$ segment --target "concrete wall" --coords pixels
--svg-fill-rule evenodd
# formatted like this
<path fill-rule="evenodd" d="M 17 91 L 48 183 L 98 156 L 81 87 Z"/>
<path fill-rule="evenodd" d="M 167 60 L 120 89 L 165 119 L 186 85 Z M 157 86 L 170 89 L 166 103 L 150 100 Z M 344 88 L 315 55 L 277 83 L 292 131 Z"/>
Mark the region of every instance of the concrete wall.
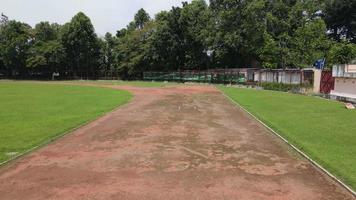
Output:
<path fill-rule="evenodd" d="M 254 77 L 254 81 L 257 82 L 262 82 L 275 83 L 294 84 L 300 84 L 301 82 L 301 72 L 282 71 L 276 72 L 278 71 L 265 71 L 261 72 L 255 72 Z"/>
<path fill-rule="evenodd" d="M 314 77 L 313 92 L 316 93 L 320 93 L 320 89 L 321 79 L 322 70 L 316 69 L 314 69 Z"/>
<path fill-rule="evenodd" d="M 331 94 L 336 96 L 350 98 L 356 99 L 356 74 L 354 71 L 356 67 L 356 66 L 352 65 L 335 65 L 333 68 L 333 75 L 335 78 L 335 87 Z"/>
<path fill-rule="evenodd" d="M 339 77 L 335 78 L 335 88 L 332 92 L 331 94 L 353 98 L 355 98 L 356 96 L 356 78 L 346 78 Z"/>
<path fill-rule="evenodd" d="M 302 82 L 301 79 L 301 72 L 280 72 L 279 74 L 278 81 L 279 83 L 292 84 L 300 84 Z"/>

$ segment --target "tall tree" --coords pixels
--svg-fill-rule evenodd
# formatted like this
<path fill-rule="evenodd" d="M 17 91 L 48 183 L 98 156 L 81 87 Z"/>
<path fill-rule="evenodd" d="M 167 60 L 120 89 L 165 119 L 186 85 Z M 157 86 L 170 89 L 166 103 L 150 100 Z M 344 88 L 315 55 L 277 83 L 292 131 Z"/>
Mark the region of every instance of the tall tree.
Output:
<path fill-rule="evenodd" d="M 115 68 L 115 63 L 116 55 L 114 50 L 117 43 L 117 39 L 110 33 L 106 33 L 104 38 L 101 41 L 101 46 L 102 44 L 101 51 L 101 60 L 102 68 L 101 66 L 102 71 L 107 72 L 112 72 Z"/>
<path fill-rule="evenodd" d="M 63 28 L 63 32 L 61 38 L 62 43 L 64 47 L 69 60 L 68 62 L 74 75 L 80 74 L 86 76 L 93 75 L 96 71 L 98 66 L 99 50 L 99 46 L 96 33 L 92 24 L 89 18 L 88 18 L 84 13 L 80 12 L 73 17 L 70 23 Z"/>
<path fill-rule="evenodd" d="M 290 59 L 292 65 L 300 67 L 308 67 L 312 65 L 317 59 L 326 58 L 328 51 L 330 47 L 331 43 L 328 39 L 326 34 L 327 28 L 326 30 L 326 25 L 322 19 L 313 19 L 315 20 L 310 20 L 306 22 L 303 26 L 297 28 L 292 38 L 292 47 L 291 51 L 292 55 Z"/>
<path fill-rule="evenodd" d="M 207 48 L 206 41 L 207 31 L 206 27 L 208 23 L 209 19 L 208 7 L 204 0 L 194 0 L 189 4 L 184 2 L 182 8 L 174 7 L 169 12 L 162 12 L 156 15 L 155 24 L 156 22 L 156 28 L 150 39 L 150 54 L 153 67 L 157 70 L 173 70 L 196 69 L 205 69 L 207 58 L 206 52 Z"/>
<path fill-rule="evenodd" d="M 185 58 L 185 47 L 186 43 L 184 39 L 184 33 L 181 26 L 179 21 L 181 14 L 181 8 L 173 7 L 171 11 L 167 12 L 163 12 L 159 13 L 156 17 L 156 29 L 150 40 L 150 52 L 155 70 L 167 70 L 165 71 L 174 70 L 178 70 L 184 68 Z"/>
<path fill-rule="evenodd" d="M 343 39 L 347 39 L 356 44 L 356 0 L 329 0 L 327 4 L 326 11 L 325 19 L 327 24 L 327 26 L 330 31 L 331 35 L 335 40 L 339 41 Z"/>
<path fill-rule="evenodd" d="M 184 69 L 205 69 L 207 65 L 207 56 L 206 52 L 208 49 L 206 39 L 208 33 L 206 28 L 208 24 L 209 20 L 209 15 L 208 6 L 204 0 L 194 0 L 188 4 L 184 4 L 180 15 L 179 22 L 181 28 L 183 33 L 183 37 L 185 53 L 185 58 Z"/>
<path fill-rule="evenodd" d="M 41 22 L 37 24 L 36 23 L 34 30 L 34 32 L 36 40 L 41 41 L 48 41 L 57 39 L 58 37 L 59 32 L 57 24 L 51 24 L 48 22 Z"/>
<path fill-rule="evenodd" d="M 9 20 L 7 16 L 2 13 L 1 12 L 0 19 L 0 26 L 6 24 Z"/>
<path fill-rule="evenodd" d="M 212 43 L 210 44 L 211 48 L 214 52 L 214 65 L 218 67 L 228 67 L 232 68 L 244 65 L 239 52 L 243 39 L 241 36 L 241 24 L 243 19 L 242 16 L 242 12 L 246 1 L 224 0 L 210 0 L 211 21 L 210 40 Z"/>
<path fill-rule="evenodd" d="M 134 21 L 135 27 L 139 29 L 142 29 L 146 23 L 150 21 L 150 17 L 148 13 L 142 8 L 143 9 L 141 9 L 135 14 Z"/>
<path fill-rule="evenodd" d="M 355 60 L 356 56 L 356 46 L 355 44 L 344 41 L 336 43 L 334 43 L 328 53 L 328 63 L 329 65 L 336 64 L 347 64 Z"/>
<path fill-rule="evenodd" d="M 115 52 L 118 69 L 120 72 L 123 78 L 128 79 L 138 78 L 142 78 L 142 72 L 148 69 L 149 65 L 148 46 L 148 42 L 150 37 L 153 32 L 154 23 L 148 23 L 141 29 L 130 31 L 118 38 L 118 44 L 116 45 Z"/>
<path fill-rule="evenodd" d="M 31 27 L 26 24 L 12 20 L 1 25 L 0 32 L 0 47 L 1 59 L 3 63 L 7 69 L 12 71 L 12 75 L 19 75 L 23 77 L 26 76 L 27 71 L 26 69 L 26 65 L 27 51 L 30 46 L 31 37 L 30 36 Z"/>
<path fill-rule="evenodd" d="M 3 46 L 0 42 L 0 70 L 4 70 L 5 68 L 3 54 L 4 48 L 4 44 Z M 0 34 L 2 31 L 3 27 L 7 24 L 8 20 L 8 17 L 2 13 L 1 12 L 0 19 Z"/>
<path fill-rule="evenodd" d="M 45 75 L 49 78 L 53 72 L 57 72 L 65 70 L 60 66 L 64 64 L 64 60 L 65 54 L 63 46 L 59 40 L 59 36 L 60 26 L 57 24 L 51 24 L 48 22 L 41 22 L 36 25 L 33 31 L 34 33 L 34 38 L 32 42 L 33 44 L 28 52 L 28 57 L 26 61 L 28 67 L 32 68 L 37 71 L 41 71 L 43 75 Z"/>

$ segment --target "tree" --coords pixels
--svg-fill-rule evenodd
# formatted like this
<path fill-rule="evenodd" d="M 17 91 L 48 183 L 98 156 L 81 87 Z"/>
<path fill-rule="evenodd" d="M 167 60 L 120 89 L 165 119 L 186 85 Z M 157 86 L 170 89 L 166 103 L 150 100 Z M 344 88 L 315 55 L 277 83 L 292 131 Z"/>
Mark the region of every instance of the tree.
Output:
<path fill-rule="evenodd" d="M 205 69 L 207 65 L 206 61 L 208 60 L 206 53 L 208 49 L 206 41 L 206 37 L 208 37 L 208 33 L 206 28 L 209 21 L 209 15 L 208 6 L 204 0 L 194 0 L 189 4 L 184 4 L 179 18 L 179 22 L 183 36 L 185 55 L 184 60 L 186 61 L 183 65 L 185 69 Z"/>
<path fill-rule="evenodd" d="M 1 33 L 3 28 L 8 22 L 8 17 L 2 13 L 1 12 L 0 21 L 0 33 Z M 1 47 L 5 47 L 3 45 L 2 46 L 0 42 L 0 66 L 0 70 L 5 69 L 4 61 L 3 56 L 2 56 L 4 52 L 3 53 L 3 48 L 1 48 Z"/>
<path fill-rule="evenodd" d="M 116 60 L 118 68 L 123 78 L 126 79 L 142 78 L 142 72 L 146 70 L 149 67 L 148 44 L 149 39 L 153 31 L 154 23 L 148 23 L 141 29 L 130 31 L 118 38 L 118 42 L 115 49 Z"/>
<path fill-rule="evenodd" d="M 264 32 L 263 37 L 264 42 L 262 43 L 264 44 L 262 48 L 260 49 L 258 53 L 260 57 L 262 64 L 265 68 L 277 68 L 278 66 L 278 55 L 280 54 L 278 45 L 271 35 L 266 32 Z"/>
<path fill-rule="evenodd" d="M 293 56 L 290 58 L 294 66 L 304 67 L 308 67 L 312 65 L 315 61 L 321 58 L 326 58 L 327 53 L 330 47 L 330 42 L 327 37 L 326 32 L 326 25 L 322 19 L 314 19 L 316 20 L 311 20 L 307 22 L 302 26 L 297 28 L 292 39 L 293 47 L 291 51 Z"/>
<path fill-rule="evenodd" d="M 356 59 L 356 45 L 352 43 L 349 43 L 345 41 L 342 42 L 336 43 L 331 47 L 331 48 L 329 52 L 328 57 L 329 64 L 347 64 L 355 59 Z"/>
<path fill-rule="evenodd" d="M 128 24 L 126 28 L 119 30 L 116 35 L 118 37 L 114 40 L 112 40 L 112 37 L 108 35 L 106 37 L 106 41 L 110 41 L 107 47 L 113 50 L 111 53 L 107 54 L 107 58 L 115 62 L 115 66 L 121 74 L 123 78 L 128 79 L 138 78 L 142 78 L 142 72 L 150 66 L 149 55 L 148 57 L 149 46 L 148 42 L 154 30 L 155 23 L 151 21 L 149 16 L 144 9 L 140 9 L 135 15 L 134 20 Z"/>
<path fill-rule="evenodd" d="M 150 21 L 150 17 L 148 13 L 142 8 L 135 14 L 134 20 L 135 28 L 140 29 L 142 29 L 146 23 Z"/>
<path fill-rule="evenodd" d="M 48 42 L 40 41 L 37 42 L 29 49 L 28 58 L 26 61 L 27 65 L 27 67 L 34 68 L 42 68 L 40 69 L 43 73 L 47 73 L 49 75 L 50 75 L 54 72 L 59 72 L 65 56 L 64 48 L 60 42 L 56 40 L 46 41 Z"/>
<path fill-rule="evenodd" d="M 93 75 L 96 71 L 98 66 L 99 54 L 99 46 L 97 36 L 95 32 L 94 28 L 89 18 L 88 18 L 84 13 L 80 12 L 73 17 L 70 23 L 64 26 L 63 31 L 61 38 L 62 43 L 65 49 L 65 51 L 68 57 L 68 63 L 71 67 L 71 70 L 75 76 L 79 73 L 86 76 Z"/>
<path fill-rule="evenodd" d="M 241 24 L 243 19 L 242 12 L 244 7 L 245 1 L 225 0 L 210 0 L 211 24 L 210 34 L 211 42 L 210 47 L 214 52 L 214 65 L 218 67 L 227 67 L 232 68 L 245 65 L 244 64 L 241 57 L 244 57 L 240 55 L 240 49 L 242 49 L 242 43 L 243 39 L 241 35 Z"/>
<path fill-rule="evenodd" d="M 152 62 L 151 65 L 155 70 L 167 70 L 202 69 L 206 68 L 207 55 L 206 54 L 207 46 L 205 41 L 208 34 L 207 35 L 206 27 L 209 20 L 207 4 L 202 0 L 194 0 L 189 4 L 184 2 L 182 8 L 177 7 L 173 7 L 170 11 L 157 14 L 155 19 L 156 27 L 150 39 L 149 47 L 150 49 L 149 53 Z"/>
<path fill-rule="evenodd" d="M 47 41 L 54 40 L 58 39 L 61 26 L 57 24 L 51 24 L 48 22 L 41 22 L 37 24 L 36 23 L 34 30 L 35 39 L 38 41 Z"/>
<path fill-rule="evenodd" d="M 116 55 L 114 50 L 117 42 L 115 37 L 113 37 L 111 33 L 106 33 L 104 38 L 100 40 L 101 42 L 101 62 L 102 66 L 101 69 L 105 72 L 113 71 L 115 67 L 115 63 Z"/>
<path fill-rule="evenodd" d="M 1 12 L 0 21 L 0 26 L 1 26 L 5 24 L 9 21 L 8 17 L 2 13 Z"/>
<path fill-rule="evenodd" d="M 70 22 L 63 25 L 41 22 L 33 28 L 23 23 L 9 20 L 4 14 L 0 16 L 0 68 L 25 75 L 27 71 L 34 71 L 43 73 L 57 71 L 70 72 L 74 75 L 91 76 L 100 71 L 120 71 L 124 78 L 140 78 L 143 71 L 203 70 L 207 68 L 207 64 L 210 60 L 213 68 L 261 67 L 270 68 L 300 68 L 310 66 L 315 60 L 327 57 L 330 63 L 345 62 L 354 57 L 354 45 L 349 43 L 355 43 L 355 15 L 356 0 L 327 0 L 211 0 L 209 4 L 203 0 L 193 0 L 189 3 L 183 1 L 182 6 L 158 13 L 153 20 L 144 9 L 138 10 L 133 19 L 126 27 L 118 31 L 115 37 L 108 32 L 104 38 L 98 38 L 90 20 L 85 14 L 80 12 L 72 18 Z M 210 58 L 206 52 L 212 52 Z"/>
<path fill-rule="evenodd" d="M 26 75 L 27 71 L 25 66 L 26 66 L 27 51 L 30 46 L 30 35 L 31 27 L 26 24 L 12 20 L 1 25 L 0 32 L 0 47 L 1 59 L 7 70 L 11 70 L 13 75 L 19 75 L 23 77 Z"/>
<path fill-rule="evenodd" d="M 288 67 L 304 67 L 311 66 L 315 59 L 324 58 L 329 47 L 329 42 L 326 36 L 326 29 L 324 21 L 319 17 L 322 13 L 323 7 L 322 1 L 314 1 L 310 0 L 302 1 L 279 1 L 268 1 L 265 10 L 266 14 L 265 18 L 266 26 L 266 32 L 264 38 L 264 45 L 262 46 L 260 58 L 264 67 L 279 67 L 283 68 Z"/>
<path fill-rule="evenodd" d="M 28 51 L 28 57 L 26 61 L 26 65 L 33 70 L 40 72 L 47 77 L 51 77 L 52 72 L 56 72 L 63 71 L 62 66 L 64 63 L 65 54 L 63 46 L 60 41 L 59 38 L 60 29 L 60 25 L 56 24 L 51 24 L 48 22 L 41 22 L 36 25 L 34 31 L 33 29 L 34 35 L 32 44 Z"/>
<path fill-rule="evenodd" d="M 356 44 L 356 9 L 355 11 L 356 5 L 356 0 L 329 0 L 327 4 L 325 14 L 325 19 L 327 26 L 330 31 L 330 36 L 337 41 L 341 41 L 342 39 L 346 39 Z"/>
<path fill-rule="evenodd" d="M 181 8 L 173 7 L 171 11 L 167 12 L 163 12 L 159 13 L 156 17 L 156 28 L 150 40 L 150 55 L 154 64 L 151 65 L 157 70 L 164 70 L 166 71 L 183 69 L 186 62 L 186 49 L 187 41 L 185 40 L 184 31 L 181 24 L 180 25 Z"/>

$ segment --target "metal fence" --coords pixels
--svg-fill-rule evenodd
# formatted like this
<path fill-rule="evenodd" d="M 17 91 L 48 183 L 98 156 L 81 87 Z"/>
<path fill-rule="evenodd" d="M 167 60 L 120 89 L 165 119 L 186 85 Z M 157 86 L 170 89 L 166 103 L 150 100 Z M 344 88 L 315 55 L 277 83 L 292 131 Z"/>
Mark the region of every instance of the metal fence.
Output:
<path fill-rule="evenodd" d="M 244 74 L 241 74 L 237 72 L 224 72 L 202 71 L 182 71 L 180 72 L 144 72 L 143 75 L 143 79 L 146 81 L 162 81 L 185 82 L 189 82 L 212 83 L 222 83 L 226 84 L 228 83 L 235 84 L 239 84 L 246 83 L 246 79 Z"/>

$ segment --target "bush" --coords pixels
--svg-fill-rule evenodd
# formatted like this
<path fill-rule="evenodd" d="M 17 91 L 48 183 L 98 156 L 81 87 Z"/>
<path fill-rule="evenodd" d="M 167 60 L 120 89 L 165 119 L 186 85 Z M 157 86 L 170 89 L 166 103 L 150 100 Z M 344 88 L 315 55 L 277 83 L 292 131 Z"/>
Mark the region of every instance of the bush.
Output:
<path fill-rule="evenodd" d="M 302 88 L 309 88 L 313 87 L 309 84 L 305 84 L 299 85 L 293 84 L 275 83 L 261 83 L 261 85 L 260 86 L 264 88 L 266 90 L 272 90 L 276 91 L 291 92 L 298 93 L 300 92 Z"/>
<path fill-rule="evenodd" d="M 333 45 L 328 54 L 329 62 L 331 64 L 347 64 L 351 62 L 352 60 L 356 58 L 356 45 L 351 43 L 340 42 L 342 43 L 337 43 Z"/>

